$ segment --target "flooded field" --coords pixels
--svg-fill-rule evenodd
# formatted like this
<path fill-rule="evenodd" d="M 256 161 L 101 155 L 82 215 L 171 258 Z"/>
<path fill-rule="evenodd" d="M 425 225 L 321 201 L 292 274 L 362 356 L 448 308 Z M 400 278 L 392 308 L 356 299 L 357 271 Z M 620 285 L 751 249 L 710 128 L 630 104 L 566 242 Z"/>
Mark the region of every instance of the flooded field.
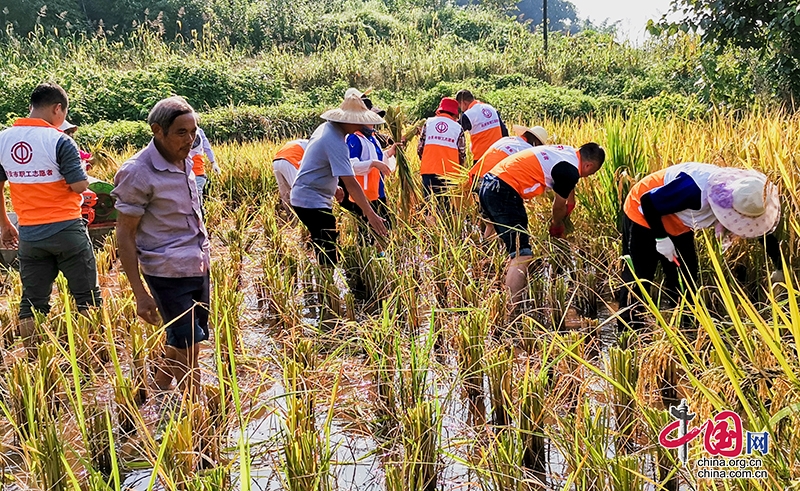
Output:
<path fill-rule="evenodd" d="M 737 243 L 723 256 L 703 234 L 698 235 L 704 287 L 674 308 L 649 307 L 648 327 L 640 332 L 618 331 L 613 292 L 621 286 L 619 238 L 613 192 L 603 182 L 633 181 L 619 151 L 605 177 L 579 185 L 579 202 L 567 240 L 549 239 L 545 226 L 549 203 L 542 199 L 529 207 L 534 257 L 524 307 L 509 316 L 503 279 L 507 255 L 496 240 L 482 240 L 477 212 L 467 192 L 446 215 L 422 207 L 396 211 L 389 239 L 379 245 L 364 238 L 355 219 L 341 211 L 341 267 L 332 274 L 317 265 L 305 243 L 304 228 L 281 208 L 268 159 L 275 144 L 222 145 L 217 152 L 225 172 L 212 186 L 206 208 L 213 249 L 211 312 L 212 337 L 202 348 L 204 395 L 197 402 L 149 389 L 151 367 L 163 350 L 163 330 L 137 319 L 132 294 L 116 257 L 113 235 L 97 253 L 105 306 L 88 319 L 76 316 L 61 281 L 52 315 L 40 321 L 41 346 L 36 359 L 28 360 L 13 334 L 21 285 L 14 269 L 2 272 L 2 447 L 3 485 L 11 489 L 52 489 L 455 490 L 575 489 L 584 490 L 794 489 L 800 478 L 800 438 L 797 434 L 800 317 L 793 275 L 778 292 L 763 279 L 764 259 L 757 244 Z M 688 464 L 680 462 L 678 450 L 660 444 L 660 434 L 675 420 L 668 410 L 686 398 L 697 428 L 725 410 L 740 415 L 744 432 L 769 432 L 770 449 L 743 469 L 765 471 L 766 478 L 707 479 L 699 477 L 698 460 L 710 455 L 701 435 L 688 445 Z M 710 141 L 737 142 L 746 122 L 719 121 L 691 134 L 693 141 L 678 143 L 649 134 L 639 135 L 655 169 L 684 157 L 683 148 L 730 148 Z M 785 251 L 788 271 L 794 263 L 798 232 L 795 179 L 764 152 L 757 164 L 782 184 L 787 212 Z M 614 119 L 552 125 L 563 140 L 602 140 L 622 122 Z M 675 119 L 658 134 L 690 134 Z M 114 155 L 97 172 L 111 174 L 124 155 Z M 780 147 L 767 138 L 754 143 L 752 151 Z M 402 183 L 392 177 L 387 193 L 398 197 Z M 795 120 L 777 119 L 773 123 L 800 130 Z M 790 140 L 789 149 L 800 149 L 800 141 Z"/>

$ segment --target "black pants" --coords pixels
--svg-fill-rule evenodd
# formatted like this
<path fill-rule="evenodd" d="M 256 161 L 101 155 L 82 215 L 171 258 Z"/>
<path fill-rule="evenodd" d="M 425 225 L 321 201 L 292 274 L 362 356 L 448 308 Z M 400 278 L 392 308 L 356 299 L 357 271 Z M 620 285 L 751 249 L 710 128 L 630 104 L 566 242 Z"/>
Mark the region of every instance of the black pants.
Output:
<path fill-rule="evenodd" d="M 78 310 L 101 305 L 102 301 L 98 280 L 95 257 L 91 241 L 85 224 L 81 219 L 76 221 L 48 238 L 36 241 L 28 241 L 20 240 L 18 252 L 20 275 L 23 288 L 19 315 L 20 319 L 34 317 L 34 310 L 46 315 L 50 310 L 50 299 L 53 283 L 60 270 L 67 281 L 68 287 L 75 300 Z"/>
<path fill-rule="evenodd" d="M 447 212 L 450 204 L 450 192 L 452 187 L 448 182 L 438 175 L 432 174 L 422 174 L 423 192 L 425 199 L 429 201 L 435 201 L 435 203 L 440 212 Z"/>
<path fill-rule="evenodd" d="M 662 293 L 666 298 L 674 303 L 678 302 L 680 286 L 679 277 L 681 273 L 692 288 L 697 283 L 699 266 L 695 248 L 693 231 L 670 237 L 675 246 L 680 264 L 680 268 L 668 260 L 656 250 L 656 238 L 651 230 L 636 223 L 626 216 L 623 216 L 623 233 L 622 254 L 630 256 L 632 266 L 626 261 L 624 262 L 622 278 L 625 283 L 616 294 L 620 309 L 631 308 L 621 313 L 619 319 L 619 328 L 625 327 L 623 322 L 635 328 L 641 328 L 643 324 L 643 307 L 631 294 L 635 294 L 644 299 L 643 293 L 634 279 L 634 273 L 642 282 L 645 289 L 654 280 L 657 268 L 660 263 L 665 277 Z"/>
<path fill-rule="evenodd" d="M 166 277 L 144 276 L 166 326 L 166 345 L 180 349 L 185 349 L 209 338 L 208 320 L 209 316 L 209 274 L 197 277 L 170 278 Z"/>
<path fill-rule="evenodd" d="M 346 198 L 339 206 L 347 210 L 359 219 L 359 232 L 362 238 L 372 245 L 375 235 L 372 233 L 371 226 L 363 212 L 359 206 Z M 391 229 L 391 215 L 389 211 L 387 197 L 381 197 L 376 200 L 370 201 L 370 204 L 377 215 L 386 220 L 386 225 L 387 229 Z"/>
<path fill-rule="evenodd" d="M 528 231 L 528 218 L 522 197 L 511 186 L 492 174 L 485 174 L 479 192 L 479 200 L 483 215 L 487 218 L 488 222 L 494 225 L 496 231 L 504 243 L 511 258 L 518 256 L 532 256 L 532 251 Z"/>
<path fill-rule="evenodd" d="M 321 208 L 305 208 L 293 206 L 295 212 L 300 220 L 309 230 L 319 264 L 327 266 L 331 266 L 336 264 L 338 260 L 337 246 L 338 232 L 336 228 L 336 220 L 331 209 Z"/>

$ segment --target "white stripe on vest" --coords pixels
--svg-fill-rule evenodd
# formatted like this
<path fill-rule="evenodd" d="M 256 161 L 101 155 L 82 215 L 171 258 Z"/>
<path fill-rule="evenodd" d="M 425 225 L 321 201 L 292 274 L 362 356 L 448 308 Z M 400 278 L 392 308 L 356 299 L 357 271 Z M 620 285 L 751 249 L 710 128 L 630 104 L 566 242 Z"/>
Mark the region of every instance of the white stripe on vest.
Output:
<path fill-rule="evenodd" d="M 13 126 L 0 133 L 0 163 L 5 171 L 9 182 L 24 184 L 51 183 L 63 180 L 57 160 L 56 151 L 58 141 L 63 134 L 54 128 L 38 126 Z"/>
<path fill-rule="evenodd" d="M 468 109 L 465 113 L 469 120 L 471 125 L 470 134 L 475 135 L 487 130 L 500 126 L 500 119 L 496 110 L 490 105 L 483 103 L 478 103 Z"/>
<path fill-rule="evenodd" d="M 686 173 L 693 179 L 701 191 L 701 206 L 699 210 L 683 210 L 675 214 L 681 221 L 685 225 L 693 230 L 697 230 L 713 226 L 716 222 L 716 218 L 712 210 L 708 201 L 708 180 L 721 168 L 711 164 L 692 162 L 688 162 L 675 165 L 668 168 L 665 173 L 664 181 L 665 185 L 677 179 L 679 173 Z"/>
<path fill-rule="evenodd" d="M 461 126 L 456 122 L 448 118 L 436 116 L 428 119 L 426 123 L 426 132 L 425 145 L 437 145 L 455 149 L 458 149 L 458 139 L 462 130 Z"/>
<path fill-rule="evenodd" d="M 522 138 L 514 136 L 515 137 L 506 137 L 502 138 L 493 144 L 489 149 L 497 149 L 502 151 L 508 155 L 511 155 L 527 149 L 532 148 L 532 145 L 530 144 Z"/>

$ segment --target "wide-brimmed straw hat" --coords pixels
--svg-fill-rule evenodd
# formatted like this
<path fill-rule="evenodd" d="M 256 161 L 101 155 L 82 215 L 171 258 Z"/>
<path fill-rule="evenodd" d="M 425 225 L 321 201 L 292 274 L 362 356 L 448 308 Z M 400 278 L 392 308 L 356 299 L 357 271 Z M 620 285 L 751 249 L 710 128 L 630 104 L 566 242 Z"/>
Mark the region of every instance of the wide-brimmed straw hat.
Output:
<path fill-rule="evenodd" d="M 362 92 L 362 91 L 352 87 L 347 89 L 345 93 L 345 98 L 346 98 L 350 95 L 355 95 L 359 97 L 364 98 L 368 96 L 372 93 L 373 89 L 371 87 Z"/>
<path fill-rule="evenodd" d="M 774 230 L 780 217 L 780 205 L 777 187 L 768 181 L 765 175 L 757 171 L 731 168 L 722 168 L 709 179 L 708 201 L 715 216 L 722 226 L 735 235 L 746 238 L 753 238 L 762 236 Z"/>
<path fill-rule="evenodd" d="M 545 128 L 541 126 L 535 126 L 531 128 L 526 127 L 521 125 L 513 125 L 512 129 L 516 135 L 522 137 L 526 133 L 530 133 L 536 137 L 542 144 L 546 144 L 549 138 L 549 134 Z"/>
<path fill-rule="evenodd" d="M 321 115 L 321 118 L 330 122 L 350 124 L 360 124 L 369 125 L 382 124 L 385 122 L 383 118 L 368 109 L 360 97 L 352 93 L 348 93 L 342 104 L 339 108 L 327 111 Z"/>
<path fill-rule="evenodd" d="M 64 120 L 64 122 L 60 125 L 59 129 L 63 132 L 65 132 L 71 129 L 77 128 L 77 125 L 73 124 L 66 120 Z"/>

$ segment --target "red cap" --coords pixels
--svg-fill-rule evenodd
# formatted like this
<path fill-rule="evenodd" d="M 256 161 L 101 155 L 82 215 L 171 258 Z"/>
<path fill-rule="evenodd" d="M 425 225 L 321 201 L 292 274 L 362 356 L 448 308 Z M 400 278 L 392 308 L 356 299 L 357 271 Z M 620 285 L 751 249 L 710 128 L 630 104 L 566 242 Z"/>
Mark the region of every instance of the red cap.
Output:
<path fill-rule="evenodd" d="M 438 112 L 440 111 L 448 113 L 455 117 L 457 117 L 459 113 L 459 106 L 457 101 L 453 98 L 445 97 L 441 101 L 437 111 Z"/>

